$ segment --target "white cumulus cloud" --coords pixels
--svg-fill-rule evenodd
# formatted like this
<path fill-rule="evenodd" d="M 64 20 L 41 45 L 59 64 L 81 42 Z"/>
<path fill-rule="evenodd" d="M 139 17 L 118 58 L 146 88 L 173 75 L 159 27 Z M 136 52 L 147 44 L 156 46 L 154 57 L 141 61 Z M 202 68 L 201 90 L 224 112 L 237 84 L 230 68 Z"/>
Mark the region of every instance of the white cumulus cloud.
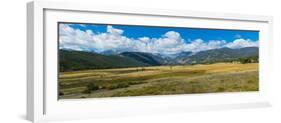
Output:
<path fill-rule="evenodd" d="M 259 45 L 259 41 L 256 41 L 254 42 L 248 39 L 246 40 L 247 39 L 243 39 L 239 38 L 241 39 L 237 39 L 232 42 L 229 43 L 224 46 L 230 48 L 234 49 L 246 47 L 258 47 Z"/>
<path fill-rule="evenodd" d="M 190 43 L 186 45 L 186 49 L 189 51 L 196 52 L 207 50 L 220 48 L 224 47 L 224 46 L 226 43 L 227 42 L 223 40 L 221 41 L 212 40 L 208 42 L 205 42 L 201 39 L 197 39 L 195 40 Z"/>
<path fill-rule="evenodd" d="M 254 42 L 248 39 L 247 40 L 245 39 L 239 38 L 241 39 L 237 39 L 232 42 L 229 43 L 224 46 L 230 48 L 234 49 L 246 47 L 258 47 L 259 45 L 259 41 L 256 41 Z"/>
<path fill-rule="evenodd" d="M 254 47 L 258 47 L 258 41 L 253 41 L 240 38 L 235 40 L 232 42 L 227 42 L 223 40 L 218 40 L 204 41 L 201 39 L 197 39 L 193 41 L 189 41 L 189 43 L 182 38 L 178 32 L 173 31 L 169 31 L 164 34 L 158 38 L 143 37 L 137 38 L 130 38 L 123 35 L 124 30 L 118 29 L 111 26 L 107 26 L 106 32 L 102 33 L 96 33 L 90 30 L 83 31 L 81 30 L 72 28 L 69 24 L 60 24 L 59 31 L 59 49 L 68 49 L 82 51 L 88 51 L 103 52 L 109 50 L 119 52 L 130 51 L 145 52 L 165 54 L 173 54 L 185 51 L 197 52 L 205 50 L 215 49 L 225 47 L 233 48 Z"/>

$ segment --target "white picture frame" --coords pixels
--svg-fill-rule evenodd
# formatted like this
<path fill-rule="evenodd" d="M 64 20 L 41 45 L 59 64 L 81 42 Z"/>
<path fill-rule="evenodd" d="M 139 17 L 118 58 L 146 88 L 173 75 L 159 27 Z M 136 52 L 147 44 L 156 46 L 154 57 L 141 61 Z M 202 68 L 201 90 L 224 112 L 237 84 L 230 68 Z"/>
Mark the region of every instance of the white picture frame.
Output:
<path fill-rule="evenodd" d="M 272 38 L 272 17 L 268 16 L 235 14 L 223 13 L 200 12 L 173 10 L 158 10 L 137 8 L 102 6 L 91 4 L 91 2 L 68 3 L 45 1 L 35 1 L 27 4 L 27 119 L 34 122 L 46 120 L 58 120 L 75 119 L 99 117 L 110 117 L 127 115 L 178 112 L 197 111 L 244 108 L 265 107 L 271 106 L 267 100 L 268 86 L 271 82 L 272 60 L 273 43 Z M 133 97 L 98 99 L 91 99 L 60 101 L 57 100 L 57 92 L 56 87 L 57 82 L 56 77 L 49 74 L 58 67 L 52 62 L 57 60 L 55 55 L 57 51 L 56 41 L 51 41 L 56 38 L 56 34 L 51 31 L 57 31 L 54 24 L 60 21 L 79 22 L 92 22 L 97 20 L 88 17 L 95 17 L 97 13 L 107 15 L 109 19 L 99 19 L 98 22 L 103 22 L 114 23 L 152 25 L 164 26 L 168 24 L 164 22 L 157 23 L 150 21 L 152 17 L 157 20 L 164 19 L 170 19 L 170 26 L 177 26 L 178 23 L 182 24 L 186 19 L 195 23 L 182 25 L 188 27 L 197 27 L 212 28 L 260 30 L 260 90 L 256 92 L 218 93 L 219 94 L 195 94 L 181 95 Z M 115 19 L 115 23 L 109 18 L 117 16 L 121 16 L 125 19 Z M 139 18 L 131 21 L 130 17 Z M 75 19 L 72 17 L 76 15 Z"/>

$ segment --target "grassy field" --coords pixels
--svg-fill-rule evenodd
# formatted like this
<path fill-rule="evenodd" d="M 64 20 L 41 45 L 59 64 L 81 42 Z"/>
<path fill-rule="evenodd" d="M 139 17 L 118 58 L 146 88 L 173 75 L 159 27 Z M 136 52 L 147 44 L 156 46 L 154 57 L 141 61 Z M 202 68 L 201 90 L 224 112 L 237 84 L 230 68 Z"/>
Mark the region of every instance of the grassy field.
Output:
<path fill-rule="evenodd" d="M 59 75 L 59 98 L 62 99 L 91 98 L 110 97 L 131 96 L 158 95 L 183 94 L 200 93 L 229 92 L 254 91 L 258 91 L 258 63 L 246 64 L 218 63 L 214 64 L 206 65 L 167 66 L 145 67 L 132 68 L 112 69 L 91 70 L 67 72 L 61 72 Z"/>

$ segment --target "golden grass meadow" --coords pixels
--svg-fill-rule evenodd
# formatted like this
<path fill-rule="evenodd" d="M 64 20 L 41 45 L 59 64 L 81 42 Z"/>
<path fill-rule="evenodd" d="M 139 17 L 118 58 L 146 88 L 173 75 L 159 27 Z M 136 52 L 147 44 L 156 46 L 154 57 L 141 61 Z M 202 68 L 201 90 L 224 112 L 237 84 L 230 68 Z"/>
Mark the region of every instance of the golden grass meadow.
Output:
<path fill-rule="evenodd" d="M 66 72 L 59 72 L 59 99 L 95 98 L 110 97 L 142 96 L 151 95 L 160 95 L 183 94 L 208 93 L 225 92 L 234 92 L 255 91 L 259 91 L 259 80 L 258 63 L 241 64 L 239 63 L 217 63 L 213 64 L 206 64 L 186 65 L 164 66 L 138 67 L 127 68 L 109 69 L 86 70 Z"/>

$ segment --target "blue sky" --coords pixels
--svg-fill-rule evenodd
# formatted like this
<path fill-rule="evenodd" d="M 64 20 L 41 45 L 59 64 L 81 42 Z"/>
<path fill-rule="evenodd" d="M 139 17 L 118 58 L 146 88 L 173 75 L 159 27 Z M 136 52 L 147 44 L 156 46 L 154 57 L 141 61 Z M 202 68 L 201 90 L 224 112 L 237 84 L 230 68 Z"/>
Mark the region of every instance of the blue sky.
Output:
<path fill-rule="evenodd" d="M 214 40 L 224 40 L 228 42 L 230 42 L 236 39 L 240 38 L 249 39 L 253 41 L 257 41 L 259 38 L 259 32 L 257 31 L 234 30 L 230 30 L 210 29 L 190 28 L 176 27 L 164 27 L 146 26 L 142 26 L 122 25 L 111 25 L 115 28 L 124 30 L 123 36 L 124 35 L 131 38 L 146 37 L 155 38 L 160 37 L 164 34 L 169 31 L 174 31 L 180 33 L 182 38 L 186 40 L 186 41 L 191 40 L 199 39 L 199 38 L 205 41 Z M 82 26 L 79 24 L 73 24 L 75 25 L 71 25 L 71 27 L 85 31 L 86 30 L 91 30 L 95 32 L 100 32 L 98 33 L 106 32 L 107 26 L 106 24 L 82 24 Z"/>
<path fill-rule="evenodd" d="M 89 24 L 67 23 L 60 23 L 59 30 L 60 49 L 68 49 L 90 51 L 99 52 L 103 52 L 108 50 L 112 50 L 117 52 L 130 51 L 150 52 L 155 53 L 173 54 L 186 51 L 197 52 L 205 50 L 220 48 L 225 47 L 234 48 L 253 47 L 258 47 L 259 37 L 259 31 L 233 30 L 205 29 L 200 28 L 172 27 L 139 26 L 127 25 L 119 25 L 97 24 Z"/>

